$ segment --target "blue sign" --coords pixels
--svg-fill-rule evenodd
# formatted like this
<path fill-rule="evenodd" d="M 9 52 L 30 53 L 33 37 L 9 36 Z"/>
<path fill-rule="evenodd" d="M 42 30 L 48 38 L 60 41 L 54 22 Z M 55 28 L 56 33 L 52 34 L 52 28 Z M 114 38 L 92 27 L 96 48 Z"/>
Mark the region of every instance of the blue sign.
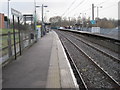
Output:
<path fill-rule="evenodd" d="M 96 21 L 94 20 L 89 21 L 92 23 L 90 24 L 96 24 Z"/>

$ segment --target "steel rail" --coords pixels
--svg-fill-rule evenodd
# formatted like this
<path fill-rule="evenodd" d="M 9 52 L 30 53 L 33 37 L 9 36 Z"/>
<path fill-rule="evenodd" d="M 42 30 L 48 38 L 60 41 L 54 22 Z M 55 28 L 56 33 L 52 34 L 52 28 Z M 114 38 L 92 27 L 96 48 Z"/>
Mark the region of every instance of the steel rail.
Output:
<path fill-rule="evenodd" d="M 59 30 L 71 32 L 76 33 L 87 35 L 95 37 L 97 37 L 108 40 L 115 42 L 119 42 L 117 43 L 120 44 L 120 39 L 112 38 L 111 37 L 100 34 L 95 34 L 90 32 L 80 31 L 75 30 L 63 29 L 57 29 Z"/>
<path fill-rule="evenodd" d="M 81 88 L 84 90 L 88 90 L 88 88 L 85 82 L 82 77 L 82 76 L 79 71 L 76 65 L 69 52 L 67 48 L 63 42 L 63 41 L 64 40 L 60 39 L 64 48 L 68 58 L 70 61 L 71 67 L 72 65 L 73 71 L 74 72 L 76 79 L 77 77 L 77 81 L 80 89 Z"/>
<path fill-rule="evenodd" d="M 118 88 L 120 88 L 120 84 L 111 76 L 101 67 L 100 66 L 99 64 L 95 62 L 93 58 L 92 58 L 87 54 L 80 48 L 78 47 L 80 46 L 78 46 L 73 42 L 62 34 L 61 35 L 65 37 L 63 38 L 65 38 L 72 44 L 81 52 L 85 55 L 83 56 L 86 56 L 93 64 L 105 74 L 113 83 L 114 81 L 114 85 Z"/>
<path fill-rule="evenodd" d="M 73 37 L 87 45 L 92 48 L 96 50 L 105 55 L 118 62 L 119 63 L 120 63 L 120 59 L 104 51 L 99 49 L 99 48 L 96 47 L 89 43 L 89 45 L 87 41 L 87 43 L 83 40 L 82 40 L 79 38 L 72 35 L 71 36 Z M 69 35 L 70 35 L 70 34 L 69 33 Z"/>

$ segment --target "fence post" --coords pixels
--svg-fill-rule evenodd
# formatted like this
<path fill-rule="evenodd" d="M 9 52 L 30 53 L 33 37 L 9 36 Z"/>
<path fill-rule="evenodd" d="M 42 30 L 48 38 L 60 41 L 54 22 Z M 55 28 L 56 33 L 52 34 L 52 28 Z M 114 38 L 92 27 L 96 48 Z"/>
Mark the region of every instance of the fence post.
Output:
<path fill-rule="evenodd" d="M 20 38 L 21 42 L 21 50 L 25 49 L 24 48 L 24 43 L 23 39 L 24 41 L 23 36 L 23 31 L 21 31 L 21 38 L 20 36 L 21 40 Z"/>
<path fill-rule="evenodd" d="M 8 54 L 10 58 L 12 55 L 12 51 L 11 38 L 11 34 L 9 30 L 8 35 Z"/>
<path fill-rule="evenodd" d="M 18 18 L 18 26 L 19 38 L 19 46 L 20 56 L 22 54 L 21 51 L 21 40 L 20 36 L 21 38 L 20 31 L 20 21 L 18 16 L 17 20 Z"/>
<path fill-rule="evenodd" d="M 29 38 L 29 47 L 31 44 L 31 32 L 28 32 Z"/>
<path fill-rule="evenodd" d="M 14 45 L 14 49 L 15 61 L 17 59 L 16 46 L 16 42 L 15 29 L 15 20 L 14 22 L 15 16 L 13 14 L 13 37 Z"/>

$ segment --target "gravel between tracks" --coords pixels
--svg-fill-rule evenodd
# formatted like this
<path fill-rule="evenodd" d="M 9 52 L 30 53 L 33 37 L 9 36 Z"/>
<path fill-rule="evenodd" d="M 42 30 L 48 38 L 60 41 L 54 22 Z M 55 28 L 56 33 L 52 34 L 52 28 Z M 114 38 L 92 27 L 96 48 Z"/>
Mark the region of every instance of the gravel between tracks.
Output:
<path fill-rule="evenodd" d="M 92 63 L 93 62 L 91 62 L 86 58 L 85 58 L 83 54 L 75 48 L 76 47 L 72 45 L 69 41 L 64 38 L 58 33 L 58 34 L 60 37 L 61 39 L 62 37 L 63 42 L 66 46 L 71 55 L 71 56 L 75 62 L 78 68 L 82 75 L 84 80 L 85 80 L 86 83 L 89 88 L 112 88 L 115 87 L 111 84 L 113 83 L 108 82 L 110 81 L 108 80 L 107 79 L 103 74 L 103 73 L 100 72 Z"/>
<path fill-rule="evenodd" d="M 113 77 L 114 77 L 114 79 L 120 83 L 120 64 L 116 62 L 110 58 L 101 53 L 94 49 L 90 47 L 82 42 L 77 40 L 69 35 L 68 36 L 66 32 L 65 35 L 71 39 L 75 44 L 76 42 L 76 46 L 77 45 L 81 48 L 91 57 L 96 61 L 94 62 L 96 62 L 106 71 Z"/>
<path fill-rule="evenodd" d="M 88 40 L 90 39 L 86 40 L 82 35 L 75 34 L 77 33 L 68 32 L 64 32 L 64 33 L 71 34 L 78 38 L 79 38 L 84 41 L 86 41 L 96 47 L 103 50 L 108 53 L 118 58 L 120 58 L 118 56 L 119 54 L 110 50 L 110 49 L 104 47 L 97 44 L 93 43 L 90 41 Z"/>

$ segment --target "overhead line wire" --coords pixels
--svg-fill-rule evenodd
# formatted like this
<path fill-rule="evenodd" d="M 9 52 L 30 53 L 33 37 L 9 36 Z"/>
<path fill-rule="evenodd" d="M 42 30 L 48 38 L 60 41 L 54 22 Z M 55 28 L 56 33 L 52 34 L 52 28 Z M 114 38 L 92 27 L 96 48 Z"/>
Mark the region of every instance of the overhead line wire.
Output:
<path fill-rule="evenodd" d="M 87 0 L 82 0 L 77 6 L 70 11 L 67 13 L 69 13 L 77 8 L 85 1 Z"/>
<path fill-rule="evenodd" d="M 105 3 L 109 0 L 106 0 L 102 2 L 96 5 L 100 5 Z M 80 10 L 83 11 L 88 11 L 93 8 L 90 7 L 87 9 Z"/>
<path fill-rule="evenodd" d="M 62 15 L 62 16 L 65 15 L 65 14 L 73 5 L 76 1 L 77 0 L 74 0 L 67 9 Z"/>

